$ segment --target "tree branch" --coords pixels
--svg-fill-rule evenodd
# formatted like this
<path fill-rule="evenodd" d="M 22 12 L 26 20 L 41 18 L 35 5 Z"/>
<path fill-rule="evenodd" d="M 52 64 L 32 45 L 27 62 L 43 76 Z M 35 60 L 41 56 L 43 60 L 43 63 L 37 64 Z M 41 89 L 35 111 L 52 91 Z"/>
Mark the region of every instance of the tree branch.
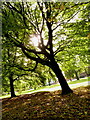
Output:
<path fill-rule="evenodd" d="M 75 17 L 76 14 L 79 14 L 77 13 L 81 11 L 77 11 L 74 15 L 70 16 L 72 17 L 70 18 L 65 22 L 63 21 L 60 23 L 54 28 L 53 27 L 53 31 L 59 27 L 60 25 L 64 24 L 64 25 L 68 23 L 71 19 Z"/>
<path fill-rule="evenodd" d="M 42 12 L 42 16 L 47 22 L 47 20 L 44 14 L 43 10 L 43 6 L 40 6 L 40 2 L 37 2 L 38 5 L 41 12 Z M 43 3 L 42 2 L 42 4 L 43 4 Z"/>
<path fill-rule="evenodd" d="M 19 77 L 21 77 L 25 75 L 30 75 L 28 74 L 22 74 L 20 75 L 21 74 L 17 75 L 18 77 L 14 79 L 13 78 L 13 82 L 19 79 Z"/>
<path fill-rule="evenodd" d="M 41 64 L 49 66 L 50 64 L 51 63 L 47 60 L 44 60 L 39 57 L 37 58 L 31 56 L 22 48 L 21 48 L 23 52 L 27 57 L 28 58 L 38 62 L 38 63 L 42 63 Z"/>
<path fill-rule="evenodd" d="M 21 70 L 26 71 L 31 71 L 31 72 L 35 71 L 36 67 L 37 69 L 38 62 L 36 60 L 36 64 L 33 69 L 31 69 L 27 67 L 22 67 L 19 65 L 11 65 L 11 67 L 16 67 Z M 27 68 L 28 68 L 28 69 L 27 70 Z"/>
<path fill-rule="evenodd" d="M 70 40 L 68 41 L 67 42 L 62 44 L 63 45 L 59 45 L 59 46 L 55 52 L 54 51 L 54 56 L 61 51 L 63 51 L 66 47 L 66 45 L 67 47 L 69 42 L 70 44 L 71 40 Z M 62 47 L 60 46 L 65 45 Z"/>

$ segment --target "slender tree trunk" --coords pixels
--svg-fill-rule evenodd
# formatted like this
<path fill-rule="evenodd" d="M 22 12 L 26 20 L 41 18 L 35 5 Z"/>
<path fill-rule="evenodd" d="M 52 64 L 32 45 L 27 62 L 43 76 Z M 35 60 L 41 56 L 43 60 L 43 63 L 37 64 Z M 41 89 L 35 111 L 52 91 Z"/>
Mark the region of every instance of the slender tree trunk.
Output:
<path fill-rule="evenodd" d="M 14 89 L 13 80 L 12 75 L 9 76 L 10 81 L 10 85 L 11 97 L 16 97 Z"/>
<path fill-rule="evenodd" d="M 75 70 L 76 79 L 79 80 L 79 77 L 77 71 Z"/>
<path fill-rule="evenodd" d="M 62 89 L 62 95 L 70 93 L 73 93 L 73 91 L 72 91 L 67 83 L 67 82 L 64 76 L 63 75 L 61 70 L 60 69 L 58 64 L 54 61 L 53 60 L 51 68 L 57 77 Z"/>
<path fill-rule="evenodd" d="M 87 77 L 89 76 L 87 71 L 85 67 L 84 69 Z"/>
<path fill-rule="evenodd" d="M 51 84 L 50 85 L 51 80 L 49 78 L 48 81 L 49 87 Z"/>
<path fill-rule="evenodd" d="M 45 82 L 43 78 L 42 77 L 42 81 L 41 79 L 42 86 L 45 86 Z"/>

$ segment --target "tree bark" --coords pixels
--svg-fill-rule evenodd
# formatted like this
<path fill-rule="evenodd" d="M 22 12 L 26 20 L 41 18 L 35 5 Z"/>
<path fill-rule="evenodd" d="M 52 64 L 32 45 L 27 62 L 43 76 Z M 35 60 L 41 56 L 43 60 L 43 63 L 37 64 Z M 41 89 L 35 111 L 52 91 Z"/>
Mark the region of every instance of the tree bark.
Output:
<path fill-rule="evenodd" d="M 77 71 L 75 70 L 76 79 L 79 80 L 79 77 Z"/>
<path fill-rule="evenodd" d="M 11 97 L 16 97 L 14 89 L 14 87 L 12 75 L 9 76 L 10 81 L 10 85 Z"/>
<path fill-rule="evenodd" d="M 60 69 L 58 64 L 56 63 L 58 62 L 53 61 L 52 64 L 51 68 L 57 77 L 62 89 L 62 95 L 68 94 L 69 93 L 73 93 L 73 91 L 72 91 L 67 83 L 67 82 L 64 76 L 63 75 L 61 70 Z"/>
<path fill-rule="evenodd" d="M 87 77 L 89 76 L 87 71 L 85 67 L 84 69 Z"/>
<path fill-rule="evenodd" d="M 72 78 L 70 78 L 70 81 L 72 81 Z"/>
<path fill-rule="evenodd" d="M 50 83 L 51 81 L 51 79 L 48 79 L 48 82 L 49 86 L 52 84 Z"/>

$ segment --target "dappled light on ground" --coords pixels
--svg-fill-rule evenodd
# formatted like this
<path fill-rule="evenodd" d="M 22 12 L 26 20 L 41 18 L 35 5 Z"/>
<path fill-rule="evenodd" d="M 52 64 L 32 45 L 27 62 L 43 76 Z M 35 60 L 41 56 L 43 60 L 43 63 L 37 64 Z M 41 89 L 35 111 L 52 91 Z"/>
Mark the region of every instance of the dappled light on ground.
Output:
<path fill-rule="evenodd" d="M 60 96 L 61 92 L 60 90 L 52 92 L 38 92 L 36 93 L 23 95 L 16 97 L 9 99 L 11 98 L 6 98 L 2 100 L 3 108 L 2 110 L 3 114 L 3 118 L 2 120 L 37 120 L 58 120 L 62 119 L 81 120 L 88 120 L 90 119 L 88 113 L 89 115 L 89 87 L 80 87 L 75 89 L 74 88 L 74 92 L 75 93 L 62 96 L 61 95 Z"/>

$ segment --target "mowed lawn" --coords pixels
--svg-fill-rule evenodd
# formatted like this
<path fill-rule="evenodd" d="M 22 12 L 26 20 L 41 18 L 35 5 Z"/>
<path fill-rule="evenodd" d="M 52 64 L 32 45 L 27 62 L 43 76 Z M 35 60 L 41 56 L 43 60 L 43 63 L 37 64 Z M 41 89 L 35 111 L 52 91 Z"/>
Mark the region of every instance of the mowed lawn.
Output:
<path fill-rule="evenodd" d="M 49 91 L 47 90 L 51 91 L 48 89 L 53 89 L 61 86 L 60 85 L 59 83 L 55 84 L 52 84 L 54 85 L 40 87 L 35 90 L 27 90 L 29 91 L 25 90 L 27 91 L 23 91 L 20 93 L 16 93 L 15 91 L 16 96 L 17 95 L 27 94 L 30 93 L 28 94 L 41 91 Z M 89 81 L 90 81 L 90 77 L 85 77 L 87 78 L 81 78 L 80 80 L 68 81 L 68 84 L 71 85 L 77 84 L 78 83 L 82 83 L 87 82 L 86 87 Z M 3 98 L 10 97 L 10 94 L 6 95 L 1 95 L 0 98 Z M 78 86 L 80 85 L 77 86 L 75 85 L 75 87 L 80 87 Z M 59 87 L 59 89 L 60 89 L 60 88 Z"/>
<path fill-rule="evenodd" d="M 61 92 L 60 90 L 52 92 L 40 92 L 29 94 L 21 95 L 17 97 L 13 98 L 6 98 L 2 99 L 2 120 L 63 120 L 90 120 L 89 111 L 90 107 L 89 106 L 89 92 L 90 94 L 89 88 L 90 86 L 86 86 L 88 87 L 80 87 L 73 89 L 74 93 L 73 94 L 69 94 L 67 95 L 61 96 Z"/>

